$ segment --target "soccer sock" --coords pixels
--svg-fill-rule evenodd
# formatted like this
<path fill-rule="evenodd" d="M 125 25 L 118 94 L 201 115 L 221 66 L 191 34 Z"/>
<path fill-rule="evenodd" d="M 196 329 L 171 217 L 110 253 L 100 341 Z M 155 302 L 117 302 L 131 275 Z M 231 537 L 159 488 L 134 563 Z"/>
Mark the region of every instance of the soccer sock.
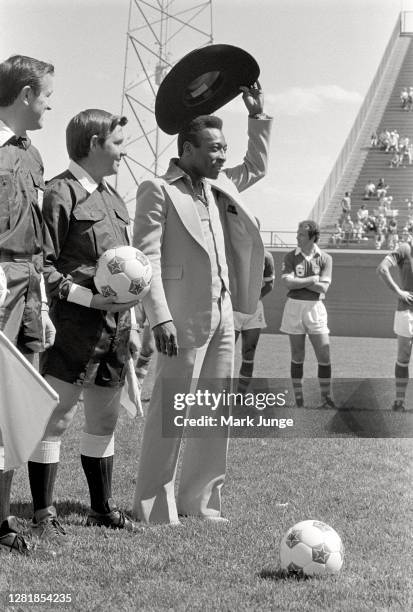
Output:
<path fill-rule="evenodd" d="M 97 436 L 83 432 L 81 440 L 81 459 L 82 465 L 88 484 L 90 494 L 91 508 L 96 512 L 103 514 L 110 511 L 108 501 L 112 496 L 112 481 L 114 446 L 114 435 Z"/>
<path fill-rule="evenodd" d="M 247 360 L 243 359 L 241 365 L 239 376 L 238 386 L 237 391 L 240 393 L 246 393 L 252 377 L 253 373 L 254 364 L 254 360 Z"/>
<path fill-rule="evenodd" d="M 395 367 L 395 378 L 396 396 L 396 400 L 403 401 L 405 400 L 406 392 L 409 380 L 409 368 L 407 364 L 396 362 Z"/>
<path fill-rule="evenodd" d="M 11 487 L 14 471 L 15 470 L 4 471 L 4 447 L 0 445 L 0 523 L 8 516 L 10 515 L 10 497 Z"/>
<path fill-rule="evenodd" d="M 38 445 L 32 454 L 28 463 L 28 470 L 30 487 L 33 501 L 33 506 L 34 512 L 47 508 L 53 505 L 53 494 L 57 473 L 60 456 L 60 452 L 61 440 L 56 440 L 52 441 L 46 440 L 42 440 Z"/>
<path fill-rule="evenodd" d="M 143 383 L 144 379 L 148 372 L 150 362 L 152 354 L 147 356 L 140 353 L 135 367 L 135 371 L 140 387 Z"/>
<path fill-rule="evenodd" d="M 299 362 L 291 361 L 290 371 L 291 375 L 295 400 L 297 406 L 303 406 L 304 399 L 303 398 L 303 388 L 302 384 L 303 372 L 303 362 L 297 363 Z"/>
<path fill-rule="evenodd" d="M 321 394 L 321 397 L 324 398 L 331 395 L 331 364 L 322 364 L 318 363 L 318 376 Z"/>

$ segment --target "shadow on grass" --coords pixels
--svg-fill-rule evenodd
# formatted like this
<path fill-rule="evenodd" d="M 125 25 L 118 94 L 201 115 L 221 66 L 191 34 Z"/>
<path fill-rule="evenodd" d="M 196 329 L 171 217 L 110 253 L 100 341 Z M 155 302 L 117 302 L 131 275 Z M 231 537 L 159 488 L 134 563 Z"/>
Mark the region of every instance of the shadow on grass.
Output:
<path fill-rule="evenodd" d="M 55 504 L 58 517 L 66 517 L 74 514 L 76 515 L 80 515 L 81 519 L 86 516 L 89 510 L 89 507 L 75 500 L 64 500 Z M 33 514 L 33 507 L 31 503 L 19 503 L 11 503 L 11 514 L 22 518 L 31 519 Z"/>
<path fill-rule="evenodd" d="M 258 572 L 257 576 L 262 579 L 276 581 L 281 580 L 285 581 L 286 580 L 293 580 L 295 581 L 308 580 L 310 576 L 305 576 L 301 574 L 295 573 L 289 573 L 285 570 L 280 569 L 276 570 L 263 568 L 260 572 Z"/>

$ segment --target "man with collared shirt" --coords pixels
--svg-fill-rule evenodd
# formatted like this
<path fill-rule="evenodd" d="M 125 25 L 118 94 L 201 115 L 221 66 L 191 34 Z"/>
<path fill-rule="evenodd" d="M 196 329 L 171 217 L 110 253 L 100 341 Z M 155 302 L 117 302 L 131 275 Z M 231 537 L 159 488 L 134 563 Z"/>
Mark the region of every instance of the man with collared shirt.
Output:
<path fill-rule="evenodd" d="M 86 524 L 134 531 L 135 525 L 114 503 L 111 490 L 114 449 L 114 437 L 128 357 L 137 340 L 132 332 L 131 313 L 138 300 L 125 304 L 116 303 L 113 297 L 105 297 L 97 293 L 94 282 L 97 260 L 108 249 L 129 243 L 129 216 L 124 202 L 103 177 L 116 174 L 123 154 L 123 127 L 127 120 L 100 109 L 87 109 L 71 119 L 65 132 L 70 162 L 69 169 L 52 179 L 46 186 L 43 207 L 43 216 L 51 238 L 51 245 L 45 251 L 45 284 L 50 303 L 50 315 L 56 327 L 56 342 L 45 354 L 41 364 L 41 370 L 47 381 L 59 394 L 60 402 L 50 420 L 43 439 L 31 458 L 32 486 L 35 525 L 51 521 L 55 529 L 49 529 L 47 536 L 59 544 L 65 542 L 65 533 L 58 521 L 53 503 L 53 490 L 57 472 L 61 436 L 71 423 L 82 390 L 85 420 L 81 441 L 81 461 L 88 482 L 91 504 Z"/>
<path fill-rule="evenodd" d="M 243 206 L 239 194 L 266 174 L 271 119 L 263 113 L 263 95 L 257 84 L 250 88 L 242 87 L 243 98 L 250 117 L 248 124 L 248 149 L 242 165 L 223 170 L 227 147 L 222 130 L 222 121 L 215 116 L 205 115 L 196 118 L 181 128 L 178 137 L 178 159 L 172 159 L 165 177 L 143 182 L 138 189 L 133 243 L 149 257 L 153 268 L 153 277 L 150 291 L 142 302 L 153 332 L 158 353 L 154 387 L 145 424 L 133 510 L 136 516 L 144 522 L 179 524 L 178 515 L 191 515 L 217 522 L 226 521 L 221 515 L 221 489 L 225 480 L 228 432 L 203 438 L 188 437 L 183 453 L 178 495 L 176 501 L 174 487 L 182 435 L 162 436 L 162 417 L 172 410 L 173 390 L 184 394 L 190 390 L 192 378 L 198 378 L 201 386 L 218 379 L 217 390 L 229 389 L 233 373 L 234 335 L 232 306 L 240 312 L 255 313 L 261 289 L 264 249 L 255 219 Z M 199 413 L 199 407 L 195 406 L 192 415 Z"/>
<path fill-rule="evenodd" d="M 297 234 L 297 248 L 287 253 L 283 261 L 282 280 L 288 290 L 287 299 L 284 309 L 280 330 L 289 335 L 291 354 L 291 375 L 296 404 L 299 408 L 304 405 L 302 383 L 305 354 L 305 339 L 307 334 L 315 352 L 318 363 L 318 376 L 320 387 L 322 403 L 320 407 L 325 408 L 335 408 L 331 390 L 331 371 L 329 333 L 327 322 L 327 312 L 324 305 L 323 300 L 331 282 L 332 274 L 332 257 L 317 246 L 320 231 L 317 223 L 311 220 L 305 220 L 299 224 Z"/>
<path fill-rule="evenodd" d="M 44 241 L 41 202 L 44 188 L 42 160 L 38 151 L 31 143 L 27 135 L 27 131 L 42 129 L 45 111 L 50 110 L 49 100 L 53 90 L 54 67 L 50 64 L 27 56 L 15 55 L 0 63 L 0 264 L 5 273 L 9 292 L 0 309 L 0 329 L 22 352 L 32 362 L 35 354 L 54 343 L 54 328 L 48 316 L 44 285 L 42 290 L 43 248 Z M 17 523 L 10 515 L 10 492 L 14 470 L 4 471 L 4 449 L 0 431 L 0 522 L 4 520 L 0 528 L 0 549 L 4 547 L 21 552 L 26 552 L 27 548 L 23 538 L 16 537 Z"/>

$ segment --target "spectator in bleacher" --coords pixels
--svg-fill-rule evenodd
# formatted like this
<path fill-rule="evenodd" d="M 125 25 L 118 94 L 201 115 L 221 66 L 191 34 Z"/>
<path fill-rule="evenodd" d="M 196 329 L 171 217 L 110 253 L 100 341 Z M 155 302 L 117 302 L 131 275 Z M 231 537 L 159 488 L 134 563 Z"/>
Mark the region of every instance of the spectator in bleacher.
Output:
<path fill-rule="evenodd" d="M 379 137 L 379 144 L 381 149 L 386 151 L 388 147 L 389 145 L 390 147 L 390 132 L 388 129 L 384 129 L 381 133 Z"/>
<path fill-rule="evenodd" d="M 346 191 L 341 201 L 342 214 L 344 218 L 344 216 L 351 212 L 351 195 L 349 191 Z"/>
<path fill-rule="evenodd" d="M 354 240 L 358 243 L 360 243 L 364 238 L 364 226 L 363 222 L 359 219 L 358 219 L 354 222 L 353 229 L 353 240 Z"/>
<path fill-rule="evenodd" d="M 380 178 L 377 183 L 376 190 L 377 199 L 381 198 L 380 197 L 381 192 L 384 188 L 386 191 L 389 187 L 389 185 L 386 185 L 385 181 L 383 177 L 380 177 Z"/>
<path fill-rule="evenodd" d="M 398 228 L 396 219 L 392 218 L 388 223 L 387 229 L 386 240 L 386 249 L 392 250 L 396 248 L 398 244 Z"/>
<path fill-rule="evenodd" d="M 375 247 L 377 249 L 381 249 L 384 243 L 387 231 L 387 225 L 385 216 L 383 214 L 379 214 L 377 218 L 376 226 Z"/>
<path fill-rule="evenodd" d="M 399 168 L 402 162 L 403 157 L 404 156 L 397 151 L 394 151 L 394 153 L 390 161 L 390 162 L 389 166 L 392 168 Z"/>
<path fill-rule="evenodd" d="M 413 88 L 411 85 L 409 88 L 408 95 L 408 99 L 406 107 L 406 110 L 410 110 L 409 111 L 413 110 Z"/>
<path fill-rule="evenodd" d="M 375 234 L 377 230 L 377 221 L 376 216 L 370 214 L 365 224 L 365 233 L 369 233 L 373 232 Z"/>
<path fill-rule="evenodd" d="M 337 222 L 334 227 L 333 233 L 331 235 L 329 239 L 329 246 L 334 247 L 340 247 L 341 244 L 343 240 L 343 232 L 341 227 L 339 223 Z"/>
<path fill-rule="evenodd" d="M 399 148 L 399 134 L 397 130 L 398 129 L 393 129 L 390 133 L 390 137 L 388 147 L 386 148 L 386 152 L 388 152 L 393 151 L 398 152 Z"/>
<path fill-rule="evenodd" d="M 353 236 L 353 232 L 354 224 L 351 218 L 350 214 L 347 214 L 344 219 L 342 224 L 343 238 L 345 242 L 349 242 L 349 240 L 351 240 Z"/>
<path fill-rule="evenodd" d="M 371 135 L 370 140 L 370 145 L 372 148 L 376 148 L 378 145 L 379 140 L 378 139 L 377 131 L 375 130 L 374 130 Z"/>
<path fill-rule="evenodd" d="M 359 209 L 356 214 L 357 214 L 357 220 L 361 221 L 363 224 L 367 221 L 369 214 L 369 212 L 365 204 L 361 204 L 360 208 Z"/>
<path fill-rule="evenodd" d="M 366 200 L 370 199 L 375 193 L 376 188 L 374 183 L 372 182 L 374 181 L 369 180 L 366 185 L 365 187 L 363 199 Z"/>
<path fill-rule="evenodd" d="M 407 87 L 403 87 L 402 91 L 401 89 L 400 97 L 401 107 L 403 110 L 407 110 L 408 98 L 409 96 Z"/>

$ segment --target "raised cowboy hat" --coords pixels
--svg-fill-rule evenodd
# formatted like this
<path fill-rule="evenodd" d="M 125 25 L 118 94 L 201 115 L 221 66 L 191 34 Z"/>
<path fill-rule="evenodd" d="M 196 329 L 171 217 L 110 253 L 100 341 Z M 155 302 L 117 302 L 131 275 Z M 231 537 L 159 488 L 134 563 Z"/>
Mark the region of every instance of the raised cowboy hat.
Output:
<path fill-rule="evenodd" d="M 250 87 L 258 79 L 260 72 L 258 64 L 250 54 L 240 48 L 224 44 L 215 44 L 194 50 L 185 56 L 171 69 L 162 82 L 157 93 L 155 104 L 155 115 L 158 126 L 168 134 L 176 134 L 185 123 L 200 115 L 211 114 L 237 96 L 240 92 L 240 86 Z"/>

